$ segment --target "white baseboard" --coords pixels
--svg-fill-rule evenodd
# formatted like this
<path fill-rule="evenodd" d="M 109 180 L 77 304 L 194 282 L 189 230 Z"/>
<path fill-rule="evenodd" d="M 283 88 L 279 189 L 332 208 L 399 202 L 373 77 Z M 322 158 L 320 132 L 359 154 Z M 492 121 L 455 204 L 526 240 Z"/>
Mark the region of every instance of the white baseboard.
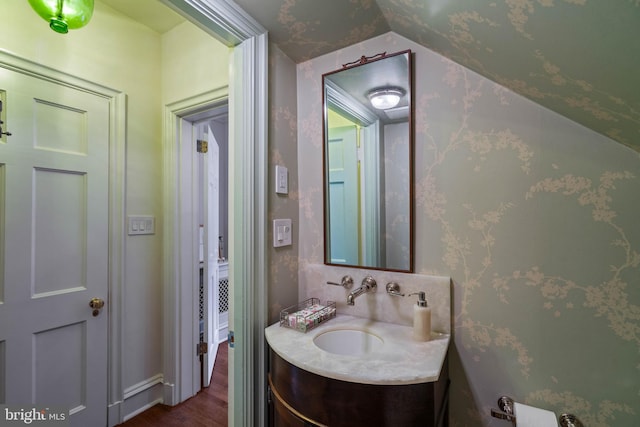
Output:
<path fill-rule="evenodd" d="M 177 398 L 175 395 L 176 391 L 175 386 L 175 384 L 168 383 L 164 383 L 163 386 L 163 403 L 170 406 L 173 406 L 179 403 Z"/>
<path fill-rule="evenodd" d="M 108 427 L 113 427 L 119 424 L 123 421 L 121 412 L 122 406 L 122 401 L 119 401 L 108 405 Z"/>
<path fill-rule="evenodd" d="M 142 381 L 124 390 L 124 400 L 109 405 L 108 410 L 108 426 L 112 427 L 130 419 L 159 403 L 165 403 L 164 398 L 164 390 L 163 375 L 159 374 Z"/>
<path fill-rule="evenodd" d="M 148 403 L 141 407 L 128 414 L 123 417 L 123 422 L 124 422 L 134 417 L 139 414 L 156 405 L 157 404 L 163 403 L 161 398 L 160 398 Z"/>
<path fill-rule="evenodd" d="M 158 374 L 154 376 L 140 382 L 129 387 L 124 390 L 124 399 L 126 402 L 129 398 L 134 396 L 149 389 L 158 384 L 163 384 L 163 374 Z"/>

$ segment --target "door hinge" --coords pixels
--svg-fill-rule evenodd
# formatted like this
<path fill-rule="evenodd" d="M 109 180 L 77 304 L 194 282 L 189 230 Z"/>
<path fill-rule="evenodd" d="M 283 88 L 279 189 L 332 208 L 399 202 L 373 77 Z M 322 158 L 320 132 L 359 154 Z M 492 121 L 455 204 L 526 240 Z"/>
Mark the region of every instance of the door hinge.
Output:
<path fill-rule="evenodd" d="M 9 132 L 6 132 L 2 130 L 2 126 L 4 123 L 1 119 L 3 107 L 3 102 L 4 101 L 0 100 L 0 137 L 1 139 L 2 135 L 10 136 L 13 135 Z"/>
<path fill-rule="evenodd" d="M 205 354 L 208 353 L 208 343 L 206 342 L 201 342 L 197 344 L 196 348 L 197 356 L 200 356 Z"/>
<path fill-rule="evenodd" d="M 200 153 L 207 153 L 208 151 L 208 142 L 204 140 L 197 140 L 197 152 Z"/>
<path fill-rule="evenodd" d="M 272 396 L 272 390 L 270 385 L 267 385 L 267 404 L 270 405 L 271 405 L 273 401 Z"/>
<path fill-rule="evenodd" d="M 235 342 L 234 333 L 233 331 L 229 331 L 228 334 L 228 345 L 230 348 L 234 348 Z"/>

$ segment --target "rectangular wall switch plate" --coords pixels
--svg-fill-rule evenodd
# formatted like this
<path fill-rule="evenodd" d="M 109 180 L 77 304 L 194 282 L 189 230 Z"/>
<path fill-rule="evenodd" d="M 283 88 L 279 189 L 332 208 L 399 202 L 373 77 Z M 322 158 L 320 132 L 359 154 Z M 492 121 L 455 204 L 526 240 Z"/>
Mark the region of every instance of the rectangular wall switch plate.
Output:
<path fill-rule="evenodd" d="M 273 222 L 273 247 L 277 247 L 288 246 L 292 244 L 292 223 L 291 219 L 274 219 Z"/>
<path fill-rule="evenodd" d="M 128 235 L 146 235 L 155 234 L 155 217 L 148 215 L 129 215 L 128 218 Z"/>
<path fill-rule="evenodd" d="M 275 165 L 275 178 L 276 186 L 275 190 L 277 194 L 288 194 L 288 169 L 283 166 Z"/>

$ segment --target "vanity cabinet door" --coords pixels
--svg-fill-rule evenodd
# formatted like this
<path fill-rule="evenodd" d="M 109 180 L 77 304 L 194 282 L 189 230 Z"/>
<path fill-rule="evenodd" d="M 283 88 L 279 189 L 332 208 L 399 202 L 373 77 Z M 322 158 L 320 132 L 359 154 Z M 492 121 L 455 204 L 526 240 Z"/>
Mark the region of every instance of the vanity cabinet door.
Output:
<path fill-rule="evenodd" d="M 289 407 L 287 403 L 283 401 L 280 395 L 273 385 L 270 376 L 269 379 L 269 426 L 274 427 L 325 427 L 320 424 L 316 424 L 306 420 L 294 413 L 295 409 Z"/>
<path fill-rule="evenodd" d="M 294 366 L 271 350 L 269 361 L 269 384 L 271 391 L 270 426 L 388 427 L 446 427 L 448 416 L 448 365 L 445 361 L 439 380 L 435 382 L 406 385 L 372 385 L 347 382 L 323 377 Z"/>

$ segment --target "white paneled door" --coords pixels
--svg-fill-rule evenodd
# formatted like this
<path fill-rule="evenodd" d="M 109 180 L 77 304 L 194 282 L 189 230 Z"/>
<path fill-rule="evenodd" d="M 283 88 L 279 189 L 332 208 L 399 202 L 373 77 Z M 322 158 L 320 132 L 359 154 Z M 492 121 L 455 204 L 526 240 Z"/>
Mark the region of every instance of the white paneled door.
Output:
<path fill-rule="evenodd" d="M 219 298 L 219 282 L 218 261 L 219 257 L 218 246 L 220 233 L 219 226 L 220 194 L 220 164 L 219 145 L 210 127 L 207 124 L 208 150 L 206 157 L 205 168 L 207 172 L 207 192 L 205 196 L 207 206 L 206 213 L 207 245 L 207 261 L 206 276 L 208 280 L 205 284 L 204 290 L 205 300 L 204 327 L 205 339 L 208 344 L 208 349 L 203 360 L 204 366 L 202 383 L 205 388 L 209 386 L 214 367 L 219 339 L 218 333 L 219 329 L 219 308 L 218 304 Z"/>
<path fill-rule="evenodd" d="M 23 73 L 0 68 L 0 94 L 3 100 L 3 129 L 13 133 L 0 141 L 0 301 L 0 404 L 23 407 L 41 405 L 69 410 L 71 426 L 105 426 L 107 417 L 108 228 L 109 99 Z"/>
<path fill-rule="evenodd" d="M 359 265 L 359 247 L 358 176 L 357 129 L 354 125 L 329 129 L 328 147 L 329 169 L 329 214 L 330 234 L 329 259 L 331 263 L 338 264 Z"/>

